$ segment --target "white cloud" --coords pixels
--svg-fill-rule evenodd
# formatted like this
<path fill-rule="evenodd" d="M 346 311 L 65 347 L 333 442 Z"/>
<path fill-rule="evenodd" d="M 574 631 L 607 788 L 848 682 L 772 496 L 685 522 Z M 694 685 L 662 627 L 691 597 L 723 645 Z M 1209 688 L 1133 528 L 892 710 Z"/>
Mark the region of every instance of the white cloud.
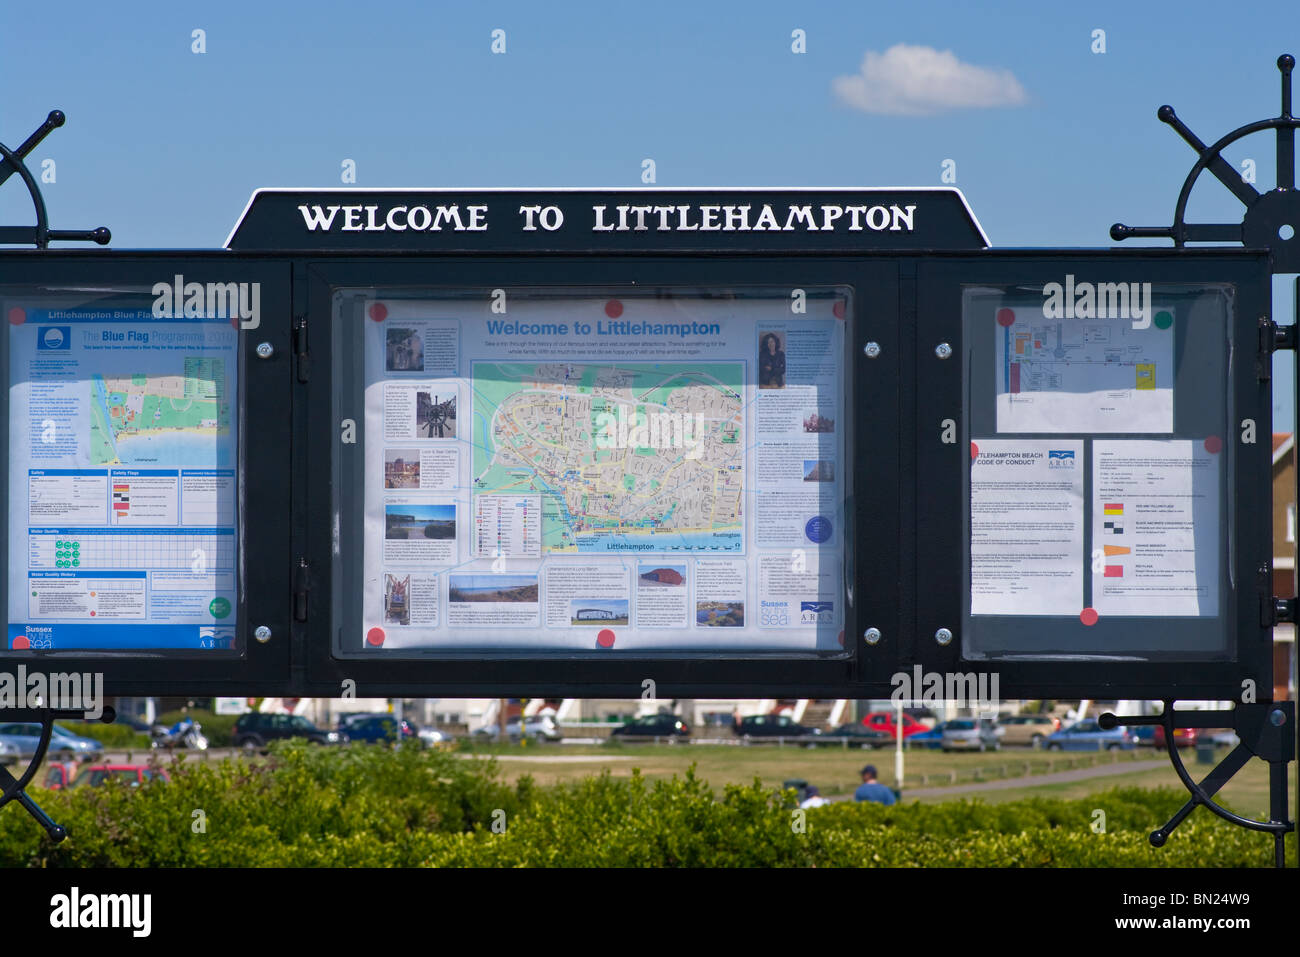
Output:
<path fill-rule="evenodd" d="M 962 62 L 950 51 L 939 52 L 933 48 L 899 43 L 882 53 L 867 51 L 858 74 L 835 77 L 832 84 L 835 95 L 845 104 L 869 113 L 893 115 L 928 115 L 947 110 L 1022 105 L 1028 100 L 1025 90 L 1009 70 L 980 67 Z"/>

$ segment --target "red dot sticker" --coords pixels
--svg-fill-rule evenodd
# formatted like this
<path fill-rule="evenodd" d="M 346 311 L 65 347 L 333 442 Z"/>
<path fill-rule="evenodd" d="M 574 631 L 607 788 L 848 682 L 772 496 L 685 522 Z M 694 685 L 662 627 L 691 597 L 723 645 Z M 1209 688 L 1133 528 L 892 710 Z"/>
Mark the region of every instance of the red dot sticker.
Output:
<path fill-rule="evenodd" d="M 96 611 L 91 610 L 89 614 L 92 617 L 96 616 Z"/>
<path fill-rule="evenodd" d="M 623 314 L 624 308 L 622 303 L 616 299 L 611 299 L 606 304 L 604 308 L 605 314 L 610 318 L 618 318 Z"/>
<path fill-rule="evenodd" d="M 597 636 L 597 642 L 600 647 L 605 648 L 613 647 L 615 643 L 616 637 L 615 632 L 609 629 L 602 629 Z"/>
<path fill-rule="evenodd" d="M 841 630 L 838 635 L 838 642 L 841 647 L 845 646 L 844 645 L 844 640 L 845 634 L 843 630 Z"/>
<path fill-rule="evenodd" d="M 1079 617 L 1081 622 L 1086 626 L 1092 626 L 1096 624 L 1099 618 L 1099 613 L 1093 608 L 1089 607 L 1082 610 Z"/>
<path fill-rule="evenodd" d="M 1221 451 L 1222 445 L 1221 439 L 1217 436 L 1208 436 L 1204 441 L 1204 446 L 1207 452 L 1211 454 L 1217 454 Z"/>
<path fill-rule="evenodd" d="M 385 638 L 385 634 L 382 629 L 377 627 L 371 629 L 367 632 L 366 639 L 367 644 L 377 647 L 383 645 Z"/>
<path fill-rule="evenodd" d="M 20 307 L 12 307 L 8 313 L 8 320 L 11 325 L 20 325 L 26 323 L 26 311 Z"/>
<path fill-rule="evenodd" d="M 238 315 L 236 315 L 231 317 L 230 321 L 232 328 L 239 329 L 239 319 Z"/>
<path fill-rule="evenodd" d="M 977 444 L 973 441 L 970 444 L 970 451 L 971 461 L 975 460 L 979 453 L 979 449 Z"/>
<path fill-rule="evenodd" d="M 14 637 L 12 644 L 12 650 L 28 650 L 30 647 L 30 641 L 28 637 L 24 635 L 19 635 Z"/>
<path fill-rule="evenodd" d="M 370 305 L 368 310 L 369 316 L 373 321 L 380 322 L 384 321 L 388 314 L 387 308 L 383 303 L 377 302 Z"/>
<path fill-rule="evenodd" d="M 1013 325 L 1015 321 L 1015 315 L 1014 310 L 1007 308 L 999 309 L 996 315 L 996 320 L 999 325 L 1003 327 L 1009 327 Z"/>
<path fill-rule="evenodd" d="M 846 313 L 845 304 L 842 300 L 836 300 L 832 305 L 832 312 L 836 319 L 844 319 Z"/>

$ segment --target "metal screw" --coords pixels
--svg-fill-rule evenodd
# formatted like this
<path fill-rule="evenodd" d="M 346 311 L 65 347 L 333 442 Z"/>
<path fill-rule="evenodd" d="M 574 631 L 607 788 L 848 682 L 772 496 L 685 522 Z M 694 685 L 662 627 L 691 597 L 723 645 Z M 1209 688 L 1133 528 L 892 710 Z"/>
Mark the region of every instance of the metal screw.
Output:
<path fill-rule="evenodd" d="M 879 629 L 874 627 L 866 629 L 863 636 L 868 645 L 874 645 L 878 643 L 881 638 L 881 633 Z"/>
<path fill-rule="evenodd" d="M 265 643 L 269 641 L 272 634 L 271 629 L 267 626 L 263 625 L 257 627 L 254 632 L 254 636 L 257 641 L 261 643 Z"/>
<path fill-rule="evenodd" d="M 940 359 L 947 359 L 951 357 L 953 349 L 948 343 L 944 342 L 937 345 L 935 349 L 936 356 Z"/>
<path fill-rule="evenodd" d="M 1280 709 L 1276 709 L 1270 712 L 1269 717 L 1270 722 L 1276 727 L 1280 727 L 1286 722 L 1286 714 Z"/>
<path fill-rule="evenodd" d="M 268 342 L 261 342 L 256 348 L 256 352 L 259 357 L 263 359 L 270 358 L 274 352 L 273 346 Z"/>
<path fill-rule="evenodd" d="M 880 344 L 874 341 L 870 341 L 865 344 L 864 348 L 864 352 L 867 357 L 873 359 L 878 357 L 881 352 Z"/>
<path fill-rule="evenodd" d="M 947 645 L 953 640 L 953 634 L 947 627 L 942 627 L 935 632 L 935 639 L 942 647 Z"/>

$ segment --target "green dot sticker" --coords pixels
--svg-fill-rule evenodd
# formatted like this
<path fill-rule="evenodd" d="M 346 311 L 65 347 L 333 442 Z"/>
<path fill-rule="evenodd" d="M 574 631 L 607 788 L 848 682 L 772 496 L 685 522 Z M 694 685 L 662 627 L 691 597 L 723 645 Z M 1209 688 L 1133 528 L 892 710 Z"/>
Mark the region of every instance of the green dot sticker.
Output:
<path fill-rule="evenodd" d="M 1154 323 L 1157 328 L 1162 330 L 1167 329 L 1173 324 L 1173 318 L 1170 312 L 1163 310 L 1155 314 Z"/>
<path fill-rule="evenodd" d="M 66 544 L 62 541 L 56 541 L 56 550 L 57 548 L 61 548 Z"/>
<path fill-rule="evenodd" d="M 80 546 L 80 542 L 72 542 L 72 550 L 75 552 L 79 552 Z"/>
<path fill-rule="evenodd" d="M 72 567 L 78 567 L 80 563 L 78 559 L 73 559 L 71 563 Z"/>
<path fill-rule="evenodd" d="M 231 607 L 230 603 L 226 598 L 219 597 L 214 599 L 210 602 L 209 609 L 214 618 L 222 619 L 230 615 Z"/>

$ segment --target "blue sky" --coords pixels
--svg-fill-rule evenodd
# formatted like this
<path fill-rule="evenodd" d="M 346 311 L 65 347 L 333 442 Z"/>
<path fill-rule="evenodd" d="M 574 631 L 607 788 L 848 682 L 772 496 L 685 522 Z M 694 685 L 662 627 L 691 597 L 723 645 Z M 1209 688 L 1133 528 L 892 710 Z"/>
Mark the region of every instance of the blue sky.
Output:
<path fill-rule="evenodd" d="M 1111 222 L 1166 226 L 1194 154 L 1154 113 L 1166 101 L 1207 142 L 1248 121 L 1278 114 L 1277 55 L 1300 52 L 1300 16 L 1293 0 L 1257 0 L 1243 10 L 1205 2 L 1045 4 L 803 2 L 511 3 L 297 0 L 207 3 L 66 0 L 47 4 L 6 3 L 0 18 L 0 58 L 6 81 L 0 105 L 0 139 L 13 148 L 56 106 L 70 117 L 30 158 L 56 160 L 57 181 L 44 189 L 55 228 L 111 227 L 116 247 L 217 247 L 257 186 L 339 186 L 342 160 L 356 160 L 358 186 L 639 186 L 642 159 L 655 159 L 658 186 L 805 185 L 939 185 L 943 160 L 954 159 L 960 186 L 995 246 L 1106 246 Z M 1009 104 L 906 116 L 864 112 L 835 94 L 836 78 L 858 75 L 867 52 L 882 54 L 899 43 L 951 52 L 964 65 L 1011 77 L 1020 94 Z M 1239 222 L 1242 207 L 1208 175 L 1194 190 L 1188 218 L 1196 221 Z M 1254 158 L 1261 190 L 1274 183 L 1273 140 L 1260 134 L 1226 154 L 1231 162 Z M 31 208 L 16 177 L 0 190 L 0 223 L 30 223 Z M 1277 282 L 1276 314 L 1292 316 L 1292 282 Z M 506 54 L 490 52 L 494 28 L 506 31 Z M 791 31 L 806 32 L 807 53 L 791 53 Z M 190 52 L 194 29 L 206 31 L 206 54 Z M 1276 410 L 1278 426 L 1291 428 L 1290 399 Z M 1095 29 L 1106 31 L 1106 53 L 1091 52 Z"/>

